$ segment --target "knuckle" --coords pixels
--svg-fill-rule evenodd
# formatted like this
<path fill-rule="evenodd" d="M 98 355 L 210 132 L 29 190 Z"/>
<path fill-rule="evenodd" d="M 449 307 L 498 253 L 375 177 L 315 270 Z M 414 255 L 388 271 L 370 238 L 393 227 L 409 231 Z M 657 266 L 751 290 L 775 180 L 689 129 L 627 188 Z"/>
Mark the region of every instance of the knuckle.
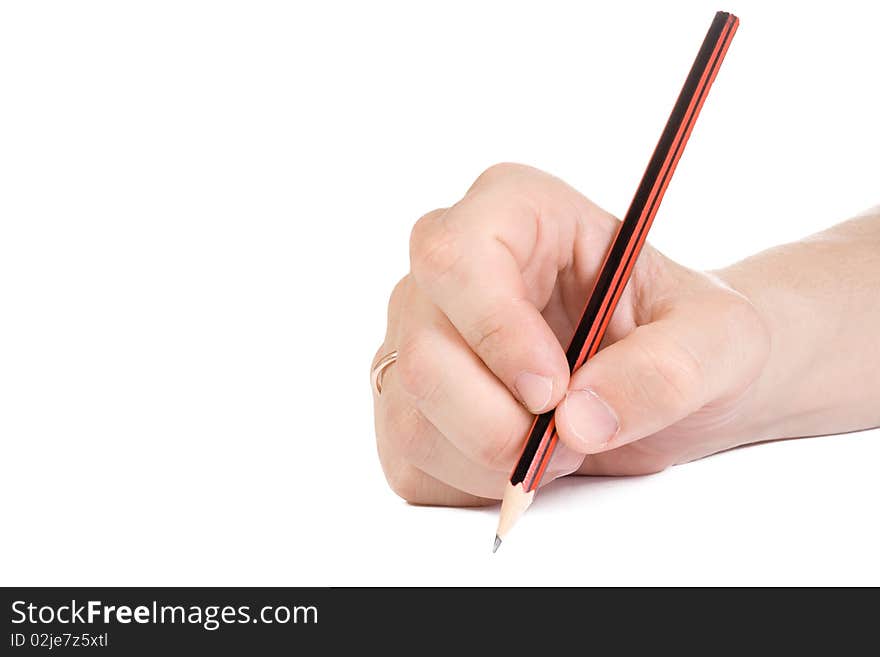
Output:
<path fill-rule="evenodd" d="M 370 378 L 372 382 L 373 370 L 379 359 L 385 356 L 394 348 L 393 343 L 399 316 L 410 284 L 409 275 L 399 280 L 392 291 L 389 300 L 387 314 L 385 339 L 374 354 L 370 364 Z"/>
<path fill-rule="evenodd" d="M 410 252 L 411 270 L 417 281 L 429 283 L 441 277 L 455 267 L 461 257 L 461 253 L 454 235 L 446 226 L 445 222 L 439 221 L 436 213 L 431 213 L 421 218 L 414 226 L 410 238 Z"/>
<path fill-rule="evenodd" d="M 405 276 L 395 285 L 389 298 L 388 309 L 388 317 L 389 323 L 391 323 L 392 317 L 398 313 L 404 301 L 409 284 L 409 276 Z"/>
<path fill-rule="evenodd" d="M 472 345 L 475 351 L 483 356 L 489 356 L 503 350 L 506 340 L 506 326 L 499 310 L 483 315 L 472 324 L 464 336 L 467 342 Z"/>
<path fill-rule="evenodd" d="M 477 178 L 471 187 L 469 191 L 473 191 L 506 183 L 509 181 L 533 170 L 532 168 L 525 165 L 511 162 L 501 162 L 493 165 L 484 170 Z"/>
<path fill-rule="evenodd" d="M 417 456 L 423 451 L 420 446 L 423 440 L 425 421 L 421 413 L 415 407 L 401 405 L 394 407 L 390 407 L 386 413 L 384 425 L 386 441 L 392 453 L 396 456 L 408 461 L 418 460 Z"/>
<path fill-rule="evenodd" d="M 476 332 L 477 337 L 474 343 L 477 350 L 483 353 L 493 351 L 498 343 L 502 341 L 503 333 L 503 326 L 497 324 L 493 325 L 488 324 L 483 327 L 478 329 Z"/>
<path fill-rule="evenodd" d="M 401 389 L 408 395 L 418 400 L 427 399 L 438 386 L 438 379 L 431 364 L 433 351 L 432 340 L 426 331 L 422 331 L 403 340 L 398 348 L 398 359 L 395 365 L 398 369 L 397 374 Z"/>
<path fill-rule="evenodd" d="M 389 300 L 387 313 L 385 338 L 374 354 L 370 364 L 370 377 L 372 382 L 373 373 L 373 369 L 380 358 L 387 355 L 394 348 L 393 344 L 398 322 L 397 320 L 402 308 L 410 282 L 409 275 L 399 280 L 392 291 Z"/>

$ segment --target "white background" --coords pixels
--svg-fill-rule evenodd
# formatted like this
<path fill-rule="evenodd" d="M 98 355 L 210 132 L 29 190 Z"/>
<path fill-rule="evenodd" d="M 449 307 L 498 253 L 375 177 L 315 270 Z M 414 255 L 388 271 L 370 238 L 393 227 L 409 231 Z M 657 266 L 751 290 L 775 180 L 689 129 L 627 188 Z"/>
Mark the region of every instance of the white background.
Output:
<path fill-rule="evenodd" d="M 454 202 L 485 166 L 507 159 L 529 163 L 557 174 L 618 215 L 623 213 L 716 8 L 734 11 L 743 20 L 653 228 L 652 240 L 662 251 L 693 267 L 717 267 L 775 243 L 808 234 L 880 201 L 877 9 L 875 3 L 790 3 L 446 2 L 427 3 L 109 2 L 3 3 L 0 22 L 0 583 L 25 585 L 664 584 L 880 584 L 877 504 L 878 431 L 745 448 L 647 478 L 567 480 L 545 490 L 498 555 L 489 555 L 496 511 L 410 508 L 387 489 L 375 453 L 368 368 L 383 335 L 387 293 L 408 268 L 408 229 L 423 212 Z"/>

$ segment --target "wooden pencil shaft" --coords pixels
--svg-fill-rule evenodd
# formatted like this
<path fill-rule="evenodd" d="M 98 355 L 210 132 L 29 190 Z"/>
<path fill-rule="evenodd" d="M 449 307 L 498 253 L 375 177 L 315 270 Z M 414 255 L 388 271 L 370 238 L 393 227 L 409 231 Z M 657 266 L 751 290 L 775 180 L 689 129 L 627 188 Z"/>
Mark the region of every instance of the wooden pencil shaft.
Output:
<path fill-rule="evenodd" d="M 738 18 L 724 12 L 717 12 L 660 137 L 631 204 L 608 251 L 566 354 L 572 372 L 597 351 L 614 310 L 631 273 L 648 231 L 706 96 L 738 24 Z M 527 492 L 536 489 L 558 441 L 553 410 L 535 417 L 521 455 L 511 475 L 510 483 L 514 485 L 521 483 Z"/>

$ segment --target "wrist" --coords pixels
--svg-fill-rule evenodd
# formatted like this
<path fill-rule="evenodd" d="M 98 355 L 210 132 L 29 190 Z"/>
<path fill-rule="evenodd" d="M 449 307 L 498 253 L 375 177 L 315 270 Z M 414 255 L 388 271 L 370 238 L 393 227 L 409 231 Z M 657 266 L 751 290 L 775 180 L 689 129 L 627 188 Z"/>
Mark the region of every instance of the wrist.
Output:
<path fill-rule="evenodd" d="M 791 271 L 787 268 L 779 269 L 777 258 L 796 271 L 798 254 L 786 254 L 787 247 L 777 247 L 771 257 L 754 257 L 714 272 L 724 283 L 748 300 L 765 329 L 769 345 L 768 357 L 760 374 L 743 396 L 742 414 L 748 418 L 742 443 L 823 433 L 816 428 L 827 425 L 820 417 L 825 408 L 821 396 L 816 394 L 813 378 L 821 369 L 816 360 L 829 333 L 813 299 L 799 292 L 797 285 L 790 285 L 779 273 Z"/>

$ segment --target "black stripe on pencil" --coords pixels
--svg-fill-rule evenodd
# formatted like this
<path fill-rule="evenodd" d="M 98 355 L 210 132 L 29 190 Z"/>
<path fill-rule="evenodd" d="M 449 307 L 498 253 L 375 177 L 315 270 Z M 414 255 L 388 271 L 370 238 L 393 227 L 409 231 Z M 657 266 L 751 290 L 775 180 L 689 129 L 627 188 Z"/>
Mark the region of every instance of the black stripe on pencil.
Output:
<path fill-rule="evenodd" d="M 717 12 L 669 117 L 628 210 L 608 251 L 566 354 L 572 372 L 597 352 L 616 305 L 626 285 L 669 182 L 687 142 L 694 124 L 739 23 L 738 17 L 726 12 Z M 520 457 L 511 475 L 504 497 L 493 551 L 497 549 L 504 536 L 530 504 L 558 441 L 553 409 L 536 417 L 530 430 Z"/>

